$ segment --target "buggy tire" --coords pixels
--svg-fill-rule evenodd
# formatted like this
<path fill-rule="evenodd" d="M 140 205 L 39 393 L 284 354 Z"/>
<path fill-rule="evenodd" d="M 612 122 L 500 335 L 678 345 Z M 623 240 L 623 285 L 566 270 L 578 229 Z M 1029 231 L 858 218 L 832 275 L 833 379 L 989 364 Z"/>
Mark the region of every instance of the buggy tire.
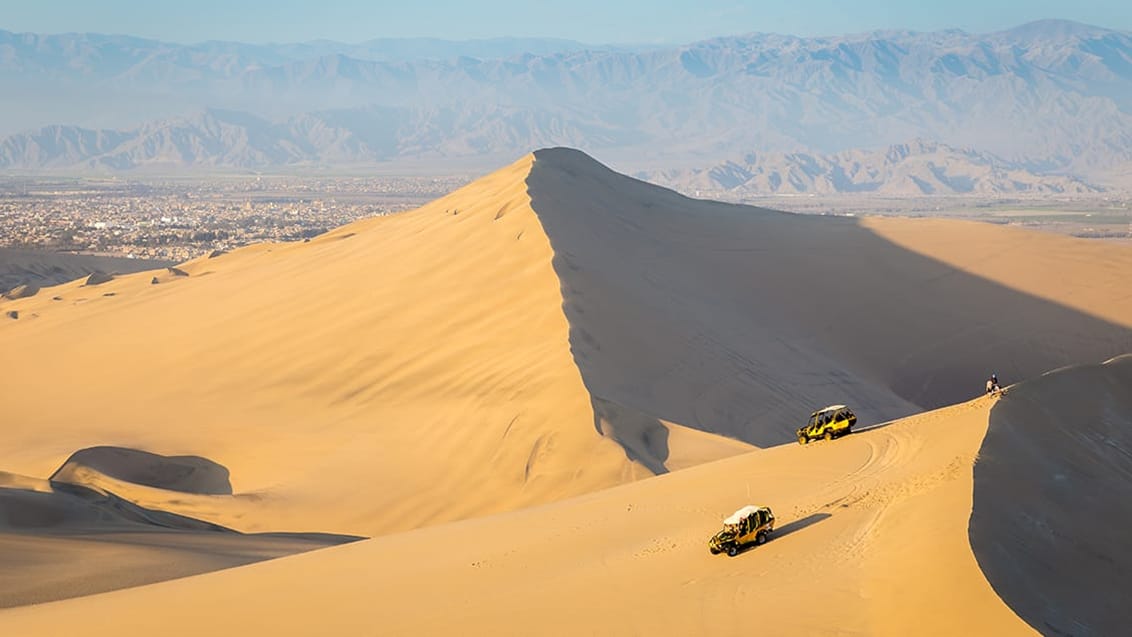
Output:
<path fill-rule="evenodd" d="M 727 550 L 727 554 L 731 557 L 733 557 L 737 555 L 739 551 L 737 545 L 730 545 Z"/>
<path fill-rule="evenodd" d="M 828 429 L 827 429 L 823 435 L 823 439 L 827 441 L 831 441 L 833 438 L 833 434 L 832 430 Z"/>
<path fill-rule="evenodd" d="M 800 445 L 804 445 L 808 443 L 808 438 L 804 435 L 800 435 L 797 440 Z"/>
<path fill-rule="evenodd" d="M 709 548 L 710 553 L 713 555 L 717 555 L 720 551 L 717 549 L 713 547 L 714 548 Z"/>
<path fill-rule="evenodd" d="M 767 532 L 759 532 L 756 536 L 756 542 L 755 540 L 756 545 L 761 545 L 766 543 L 767 539 Z"/>

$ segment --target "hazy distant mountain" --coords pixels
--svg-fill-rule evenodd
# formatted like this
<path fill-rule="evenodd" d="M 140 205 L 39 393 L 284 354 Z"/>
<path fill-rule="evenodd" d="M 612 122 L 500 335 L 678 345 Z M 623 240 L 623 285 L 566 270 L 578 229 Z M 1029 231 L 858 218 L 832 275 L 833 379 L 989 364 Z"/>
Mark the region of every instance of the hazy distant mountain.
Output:
<path fill-rule="evenodd" d="M 0 30 L 0 62 L 5 70 L 50 72 L 57 77 L 80 76 L 102 79 L 126 76 L 139 77 L 149 74 L 152 78 L 179 68 L 185 75 L 229 77 L 253 68 L 339 55 L 365 61 L 444 60 L 466 57 L 489 59 L 529 55 L 549 55 L 587 50 L 640 50 L 647 47 L 618 47 L 603 45 L 590 45 L 570 40 L 549 38 L 499 38 L 455 41 L 432 38 L 382 38 L 354 44 L 323 40 L 299 43 L 261 44 L 215 41 L 186 45 L 121 35 L 16 33 Z"/>
<path fill-rule="evenodd" d="M 363 106 L 390 98 L 389 86 L 347 87 L 347 94 L 302 94 L 320 79 L 340 85 L 345 81 L 368 83 L 405 75 L 398 62 L 410 61 L 428 67 L 434 61 L 469 59 L 505 59 L 528 55 L 550 55 L 581 51 L 616 51 L 645 50 L 651 47 L 616 47 L 549 38 L 501 38 L 461 41 L 426 38 L 382 38 L 356 44 L 325 41 L 265 45 L 215 41 L 186 45 L 121 35 L 16 33 L 0 30 L 0 79 L 9 90 L 0 95 L 0 135 L 57 123 L 94 127 L 133 128 L 150 119 L 163 119 L 209 108 L 250 111 L 269 116 L 289 115 L 311 110 Z M 278 94 L 261 91 L 266 85 L 273 86 Z"/>
<path fill-rule="evenodd" d="M 0 141 L 0 166 L 34 168 L 73 166 L 125 168 L 157 162 L 227 166 L 266 166 L 289 163 L 394 160 L 405 157 L 470 157 L 493 152 L 520 154 L 537 145 L 573 145 L 600 152 L 627 169 L 706 166 L 754 151 L 830 155 L 850 149 L 880 148 L 920 137 L 992 154 L 1011 166 L 1038 174 L 1072 174 L 1093 180 L 1128 174 L 1132 159 L 1132 34 L 1067 22 L 1047 20 L 992 34 L 888 32 L 816 38 L 755 34 L 650 50 L 587 47 L 567 41 L 512 40 L 457 43 L 422 40 L 266 45 L 214 43 L 186 46 L 118 36 L 71 35 L 43 36 L 0 32 L 1 125 L 33 130 Z M 34 129 L 65 122 L 81 128 Z"/>
<path fill-rule="evenodd" d="M 375 107 L 304 114 L 276 123 L 245 113 L 211 109 L 190 117 L 179 117 L 150 123 L 130 131 L 91 130 L 70 126 L 54 126 L 0 140 L 0 167 L 28 170 L 70 168 L 125 170 L 143 167 L 182 167 L 257 168 L 301 164 L 333 165 L 370 163 L 406 157 L 438 158 L 521 151 L 561 143 L 579 146 L 595 141 L 609 145 L 635 144 L 634 134 L 582 116 L 571 118 L 526 108 L 469 106 L 464 108 L 444 107 L 429 108 Z"/>
<path fill-rule="evenodd" d="M 672 170 L 640 173 L 639 177 L 686 192 L 741 195 L 865 193 L 894 196 L 977 194 L 1079 194 L 1101 192 L 1100 188 L 1073 177 L 1035 174 L 1023 167 L 982 152 L 956 148 L 922 139 L 876 151 L 851 150 L 829 155 L 801 153 L 755 153 L 705 169 Z"/>
<path fill-rule="evenodd" d="M 332 55 L 342 55 L 357 59 L 375 61 L 420 60 L 444 60 L 466 57 L 489 59 L 505 58 L 523 55 L 549 55 L 587 50 L 641 50 L 644 46 L 620 47 L 601 45 L 592 45 L 570 40 L 550 38 L 496 38 L 461 41 L 454 41 L 432 38 L 379 38 L 356 44 L 346 44 L 330 41 L 317 41 L 298 44 L 269 45 L 270 50 L 294 60 L 307 59 Z M 229 43 L 209 43 L 201 46 L 225 45 Z"/>
<path fill-rule="evenodd" d="M 38 168 L 67 167 L 78 165 L 90 158 L 112 150 L 132 137 L 131 133 L 109 130 L 90 130 L 69 126 L 47 126 L 33 133 L 13 136 L 0 140 L 0 167 Z"/>

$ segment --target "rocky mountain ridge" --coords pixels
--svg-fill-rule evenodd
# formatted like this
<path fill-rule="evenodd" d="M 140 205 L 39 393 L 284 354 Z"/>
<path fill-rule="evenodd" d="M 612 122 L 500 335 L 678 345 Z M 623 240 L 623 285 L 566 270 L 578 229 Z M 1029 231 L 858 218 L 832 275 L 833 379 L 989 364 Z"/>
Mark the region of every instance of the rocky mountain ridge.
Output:
<path fill-rule="evenodd" d="M 3 104 L 7 137 L 0 138 L 0 169 L 121 169 L 152 165 L 263 168 L 271 166 L 480 157 L 521 154 L 539 146 L 568 145 L 602 153 L 626 170 L 699 169 L 753 153 L 802 153 L 826 157 L 849 151 L 872 152 L 920 138 L 992 155 L 1005 162 L 1003 169 L 1113 184 L 1132 172 L 1132 34 L 1063 21 L 1043 21 L 996 33 L 890 31 L 814 39 L 755 33 L 668 47 L 598 47 L 558 41 L 509 41 L 499 46 L 415 43 L 392 55 L 375 46 L 310 43 L 301 45 L 171 44 L 120 36 L 0 34 L 0 78 L 18 98 Z"/>

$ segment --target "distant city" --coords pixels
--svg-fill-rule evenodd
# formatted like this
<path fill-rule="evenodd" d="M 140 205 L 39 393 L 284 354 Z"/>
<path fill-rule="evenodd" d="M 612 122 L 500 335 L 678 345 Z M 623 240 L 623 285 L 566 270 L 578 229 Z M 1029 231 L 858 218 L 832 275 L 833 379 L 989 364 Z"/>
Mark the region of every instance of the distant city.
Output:
<path fill-rule="evenodd" d="M 44 179 L 0 178 L 0 247 L 49 249 L 53 251 L 181 262 L 215 250 L 225 250 L 261 241 L 294 241 L 306 239 L 355 220 L 414 208 L 462 186 L 468 179 L 457 177 L 419 177 L 341 178 L 259 176 L 187 180 Z"/>
<path fill-rule="evenodd" d="M 262 241 L 288 242 L 308 239 L 355 220 L 413 209 L 455 190 L 469 181 L 470 177 L 455 176 L 433 177 L 330 177 L 273 175 L 135 179 L 14 177 L 0 178 L 0 248 L 36 249 L 60 252 L 180 263 L 216 250 L 227 250 Z M 1127 199 L 1094 197 L 1077 201 L 1051 198 L 997 200 L 977 197 L 876 199 L 872 197 L 825 196 L 811 197 L 734 197 L 734 193 L 681 189 L 688 195 L 747 203 L 808 214 L 880 214 L 945 216 L 1024 225 L 1080 237 L 1118 239 L 1132 239 L 1132 212 Z"/>

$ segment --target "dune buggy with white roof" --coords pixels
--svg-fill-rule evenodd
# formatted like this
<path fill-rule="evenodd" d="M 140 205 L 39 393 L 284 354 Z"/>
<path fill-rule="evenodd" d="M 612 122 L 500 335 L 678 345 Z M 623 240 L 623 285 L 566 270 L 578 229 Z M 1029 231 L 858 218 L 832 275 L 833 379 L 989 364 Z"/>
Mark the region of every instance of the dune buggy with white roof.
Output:
<path fill-rule="evenodd" d="M 716 533 L 709 541 L 709 549 L 712 554 L 718 554 L 725 551 L 729 556 L 735 556 L 745 546 L 749 544 L 761 545 L 767 541 L 774 529 L 775 518 L 770 508 L 766 506 L 747 505 L 741 508 L 723 521 L 723 529 Z"/>

